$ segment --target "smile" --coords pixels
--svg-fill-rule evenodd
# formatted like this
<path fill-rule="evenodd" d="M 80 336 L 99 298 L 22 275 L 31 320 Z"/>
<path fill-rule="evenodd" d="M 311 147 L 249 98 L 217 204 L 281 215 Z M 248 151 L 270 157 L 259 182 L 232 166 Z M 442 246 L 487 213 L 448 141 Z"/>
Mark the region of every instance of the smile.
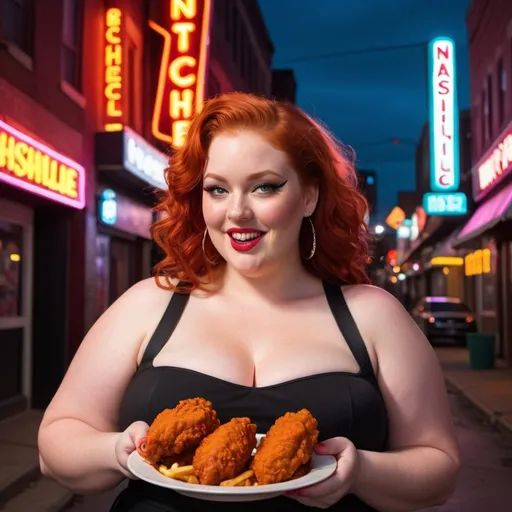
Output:
<path fill-rule="evenodd" d="M 243 242 L 253 240 L 261 236 L 264 233 L 255 231 L 255 232 L 244 233 L 236 232 L 229 233 L 230 236 L 234 239 L 238 241 Z"/>
<path fill-rule="evenodd" d="M 232 248 L 240 252 L 246 252 L 254 248 L 260 241 L 266 233 L 261 231 L 245 229 L 243 230 L 238 230 L 234 229 L 232 230 L 228 230 L 227 234 L 229 235 Z"/>

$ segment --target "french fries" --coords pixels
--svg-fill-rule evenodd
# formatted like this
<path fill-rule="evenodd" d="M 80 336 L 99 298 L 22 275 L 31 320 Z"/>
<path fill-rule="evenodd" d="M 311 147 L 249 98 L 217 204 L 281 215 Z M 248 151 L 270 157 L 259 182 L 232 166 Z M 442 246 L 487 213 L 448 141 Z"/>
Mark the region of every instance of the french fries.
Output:
<path fill-rule="evenodd" d="M 248 470 L 233 478 L 232 479 L 226 480 L 220 483 L 220 486 L 240 486 L 245 485 L 245 481 L 248 481 L 254 474 L 253 470 Z"/>
<path fill-rule="evenodd" d="M 162 465 L 158 468 L 159 472 L 163 474 L 164 476 L 189 483 L 198 484 L 199 482 L 196 476 L 195 477 L 193 466 L 185 466 L 179 467 L 177 463 L 175 463 L 169 468 Z"/>
<path fill-rule="evenodd" d="M 193 466 L 184 466 L 180 467 L 176 462 L 169 468 L 163 465 L 158 466 L 158 471 L 166 477 L 192 484 L 199 484 L 197 477 L 195 475 Z M 240 487 L 247 486 L 254 486 L 258 485 L 254 478 L 254 473 L 252 470 L 248 470 L 233 478 L 222 482 L 221 481 L 220 486 L 227 486 L 232 487 L 236 486 Z"/>

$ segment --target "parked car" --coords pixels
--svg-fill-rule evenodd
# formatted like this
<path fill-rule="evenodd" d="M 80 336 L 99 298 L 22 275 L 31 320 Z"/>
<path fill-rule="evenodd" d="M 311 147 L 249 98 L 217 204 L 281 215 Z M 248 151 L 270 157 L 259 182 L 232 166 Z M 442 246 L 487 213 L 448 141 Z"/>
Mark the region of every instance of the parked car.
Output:
<path fill-rule="evenodd" d="M 458 298 L 446 297 L 435 297 L 432 296 L 421 299 L 411 312 L 411 315 L 427 337 L 431 342 L 449 341 L 464 345 L 466 338 L 466 333 L 471 332 L 476 332 L 476 322 L 473 314 L 467 306 Z"/>

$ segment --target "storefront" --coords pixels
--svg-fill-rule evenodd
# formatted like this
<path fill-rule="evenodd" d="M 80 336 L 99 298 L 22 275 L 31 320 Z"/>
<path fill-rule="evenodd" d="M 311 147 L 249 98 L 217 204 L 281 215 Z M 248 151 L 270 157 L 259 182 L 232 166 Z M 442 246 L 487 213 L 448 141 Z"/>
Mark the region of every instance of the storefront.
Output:
<path fill-rule="evenodd" d="M 0 419 L 33 406 L 41 406 L 55 390 L 66 366 L 68 302 L 70 266 L 68 251 L 70 240 L 70 221 L 77 211 L 84 209 L 86 201 L 86 175 L 83 167 L 49 145 L 37 134 L 31 133 L 13 120 L 5 118 L 0 123 L 0 346 L 3 354 L 0 360 Z"/>
<path fill-rule="evenodd" d="M 462 229 L 457 239 L 454 243 L 454 247 L 464 247 L 470 251 L 465 260 L 466 286 L 471 292 L 476 310 L 479 329 L 484 332 L 496 332 L 498 339 L 498 355 L 512 364 L 512 280 L 512 121 L 472 171 L 473 177 L 473 195 L 477 205 L 476 211 Z"/>
<path fill-rule="evenodd" d="M 464 260 L 461 253 L 453 249 L 452 244 L 460 229 L 457 225 L 461 221 L 457 218 L 438 216 L 432 216 L 425 219 L 420 230 L 411 230 L 410 245 L 400 263 L 402 271 L 405 275 L 404 285 L 410 304 L 416 304 L 418 300 L 426 296 L 439 296 L 454 297 L 465 301 L 464 276 L 463 270 Z"/>
<path fill-rule="evenodd" d="M 122 131 L 96 134 L 96 166 L 98 171 L 97 200 L 97 219 L 98 225 L 96 245 L 97 258 L 96 263 L 98 290 L 96 313 L 97 317 L 133 284 L 142 279 L 150 276 L 152 247 L 150 229 L 154 219 L 155 189 L 165 188 L 164 171 L 168 164 L 168 158 L 131 129 L 124 127 Z"/>

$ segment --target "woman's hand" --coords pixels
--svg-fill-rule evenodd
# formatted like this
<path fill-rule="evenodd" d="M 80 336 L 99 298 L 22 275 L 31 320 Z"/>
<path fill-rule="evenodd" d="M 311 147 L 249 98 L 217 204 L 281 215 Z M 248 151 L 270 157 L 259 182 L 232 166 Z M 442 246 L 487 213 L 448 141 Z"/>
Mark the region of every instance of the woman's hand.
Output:
<path fill-rule="evenodd" d="M 328 440 L 315 446 L 316 453 L 323 455 L 332 455 L 336 457 L 337 461 L 337 468 L 335 473 L 328 479 L 318 484 L 286 493 L 286 495 L 308 506 L 326 509 L 336 503 L 344 496 L 349 493 L 358 475 L 359 467 L 359 454 L 353 443 L 348 438 L 336 437 Z"/>
<path fill-rule="evenodd" d="M 134 475 L 128 470 L 128 458 L 133 451 L 137 450 L 146 437 L 149 426 L 147 423 L 140 421 L 132 423 L 124 432 L 119 433 L 115 446 L 115 455 L 121 471 L 125 476 L 131 479 L 135 479 Z"/>

